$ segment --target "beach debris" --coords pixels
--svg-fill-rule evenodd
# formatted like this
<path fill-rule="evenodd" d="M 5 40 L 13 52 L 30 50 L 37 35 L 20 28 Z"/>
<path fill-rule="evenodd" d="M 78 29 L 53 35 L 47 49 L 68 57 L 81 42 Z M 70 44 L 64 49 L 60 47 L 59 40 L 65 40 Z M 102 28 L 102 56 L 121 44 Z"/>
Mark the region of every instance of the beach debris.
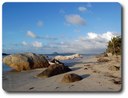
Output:
<path fill-rule="evenodd" d="M 57 87 L 54 89 L 58 89 L 60 87 Z"/>
<path fill-rule="evenodd" d="M 97 73 L 96 69 L 95 71 L 94 69 L 93 73 Z"/>
<path fill-rule="evenodd" d="M 93 73 L 101 73 L 101 72 L 97 70 L 93 70 Z"/>
<path fill-rule="evenodd" d="M 112 79 L 112 82 L 115 84 L 121 84 L 122 82 L 121 83 L 121 78 L 114 78 L 116 79 Z"/>
<path fill-rule="evenodd" d="M 68 87 L 70 88 L 74 86 L 76 85 L 72 85 L 70 86 Z"/>
<path fill-rule="evenodd" d="M 29 90 L 35 89 L 34 88 L 34 87 L 30 87 Z"/>
<path fill-rule="evenodd" d="M 64 56 L 60 56 L 62 55 L 56 56 L 55 55 L 54 59 L 59 60 L 68 60 L 76 58 L 81 58 L 83 57 L 79 54 L 72 54 L 74 55 Z"/>
<path fill-rule="evenodd" d="M 23 53 L 21 54 L 14 54 L 7 56 L 3 58 L 3 63 L 4 63 L 9 66 L 13 69 L 17 70 L 18 71 L 27 70 L 31 69 L 40 68 L 48 67 L 49 65 L 48 61 L 47 60 L 44 56 L 41 56 L 37 54 L 33 53 Z"/>
<path fill-rule="evenodd" d="M 101 82 L 97 82 L 100 84 L 101 84 Z"/>
<path fill-rule="evenodd" d="M 120 70 L 120 66 L 117 66 L 113 65 L 108 68 L 108 69 L 112 71 L 116 71 Z"/>
<path fill-rule="evenodd" d="M 67 66 L 62 65 L 64 64 L 53 64 L 55 65 L 51 65 L 45 70 L 41 73 L 36 76 L 39 77 L 49 77 L 63 73 L 71 71 L 71 69 Z"/>
<path fill-rule="evenodd" d="M 84 68 L 84 70 L 87 70 L 89 68 Z"/>
<path fill-rule="evenodd" d="M 83 66 L 92 66 L 90 64 L 86 64 Z"/>
<path fill-rule="evenodd" d="M 109 59 L 104 57 L 101 57 L 96 60 L 99 62 L 106 62 L 111 61 Z"/>
<path fill-rule="evenodd" d="M 112 74 L 106 73 L 104 76 L 112 78 L 118 78 L 118 77 Z"/>
<path fill-rule="evenodd" d="M 65 74 L 62 79 L 61 81 L 67 83 L 69 83 L 78 81 L 82 80 L 82 77 L 74 73 L 68 73 L 70 74 Z"/>

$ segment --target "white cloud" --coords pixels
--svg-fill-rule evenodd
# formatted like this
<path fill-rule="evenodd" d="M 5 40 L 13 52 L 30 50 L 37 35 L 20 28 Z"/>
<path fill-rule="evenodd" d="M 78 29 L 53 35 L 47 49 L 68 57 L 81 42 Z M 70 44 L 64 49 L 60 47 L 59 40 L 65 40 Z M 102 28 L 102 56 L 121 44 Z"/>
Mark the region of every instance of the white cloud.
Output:
<path fill-rule="evenodd" d="M 33 32 L 29 31 L 27 31 L 27 36 L 31 37 L 32 38 L 36 38 L 37 37 Z"/>
<path fill-rule="evenodd" d="M 95 34 L 97 33 L 90 32 L 86 35 L 89 35 L 87 37 L 88 39 L 92 39 L 96 41 L 107 42 L 110 40 L 112 40 L 110 39 L 116 35 L 112 32 L 109 32 L 108 30 L 108 32 L 100 34 Z"/>
<path fill-rule="evenodd" d="M 43 46 L 41 42 L 36 41 L 32 43 L 32 46 L 37 48 L 41 48 Z"/>
<path fill-rule="evenodd" d="M 100 34 L 94 33 L 95 32 L 91 32 L 87 33 L 87 36 L 83 37 L 83 36 L 78 39 L 75 43 L 80 45 L 81 46 L 81 50 L 84 50 L 92 52 L 97 52 L 99 50 L 103 50 L 100 52 L 104 52 L 107 46 L 107 42 L 110 40 L 111 40 L 112 37 L 117 36 L 112 32 L 108 32 Z M 77 44 L 76 46 L 78 46 Z"/>
<path fill-rule="evenodd" d="M 28 45 L 27 42 L 23 41 L 22 44 L 23 45 L 25 46 Z"/>
<path fill-rule="evenodd" d="M 108 31 L 108 32 L 102 34 L 101 37 L 106 39 L 107 40 L 111 40 L 111 38 L 115 36 L 113 33 Z"/>
<path fill-rule="evenodd" d="M 96 33 L 90 32 L 87 34 L 89 39 L 93 39 L 97 38 L 98 35 Z"/>
<path fill-rule="evenodd" d="M 43 21 L 38 21 L 37 24 L 38 27 L 42 27 L 44 25 Z"/>
<path fill-rule="evenodd" d="M 83 7 L 78 7 L 78 10 L 81 12 L 83 12 L 87 11 L 87 8 Z"/>
<path fill-rule="evenodd" d="M 73 25 L 85 25 L 85 21 L 80 15 L 74 14 L 70 14 L 72 15 L 65 15 L 66 22 Z"/>

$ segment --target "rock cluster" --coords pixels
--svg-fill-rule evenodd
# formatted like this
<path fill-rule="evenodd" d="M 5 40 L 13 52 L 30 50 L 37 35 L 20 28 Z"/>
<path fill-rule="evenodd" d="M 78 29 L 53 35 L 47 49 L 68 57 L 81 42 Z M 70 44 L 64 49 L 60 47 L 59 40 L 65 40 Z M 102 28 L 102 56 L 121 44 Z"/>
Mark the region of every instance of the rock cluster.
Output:
<path fill-rule="evenodd" d="M 7 56 L 3 58 L 3 63 L 4 63 L 14 69 L 18 71 L 27 70 L 31 69 L 40 68 L 48 67 L 49 65 L 49 64 L 47 60 L 44 56 L 41 56 L 37 54 L 33 53 L 24 53 L 22 54 L 14 54 Z"/>

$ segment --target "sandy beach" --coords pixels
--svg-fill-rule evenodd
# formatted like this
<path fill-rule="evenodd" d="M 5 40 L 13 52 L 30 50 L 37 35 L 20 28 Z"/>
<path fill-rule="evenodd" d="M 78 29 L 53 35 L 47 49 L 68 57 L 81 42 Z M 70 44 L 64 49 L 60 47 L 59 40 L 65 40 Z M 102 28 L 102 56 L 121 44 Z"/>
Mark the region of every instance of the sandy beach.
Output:
<path fill-rule="evenodd" d="M 40 78 L 35 76 L 47 68 L 43 68 L 26 71 L 18 72 L 11 71 L 3 73 L 3 89 L 6 91 L 120 91 L 121 89 L 121 58 L 120 56 L 116 57 L 117 56 L 106 57 L 111 61 L 105 62 L 98 62 L 96 57 L 94 56 L 87 58 L 82 58 L 77 62 L 73 64 L 69 64 L 69 68 L 73 70 L 72 71 L 62 74 L 57 75 L 47 78 Z M 68 73 L 74 73 L 79 75 L 83 78 L 81 81 L 70 83 L 65 83 L 61 82 L 63 76 Z M 117 69 L 115 67 L 111 67 L 113 66 L 118 66 L 120 69 L 115 70 Z"/>

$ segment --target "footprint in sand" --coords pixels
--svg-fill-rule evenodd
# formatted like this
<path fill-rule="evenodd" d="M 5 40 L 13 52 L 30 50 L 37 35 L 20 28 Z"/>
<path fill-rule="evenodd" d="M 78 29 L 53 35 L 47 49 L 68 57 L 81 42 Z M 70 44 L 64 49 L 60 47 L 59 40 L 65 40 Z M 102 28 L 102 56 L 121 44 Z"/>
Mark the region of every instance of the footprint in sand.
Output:
<path fill-rule="evenodd" d="M 70 88 L 74 86 L 75 85 L 71 85 L 71 86 L 68 87 Z"/>
<path fill-rule="evenodd" d="M 58 89 L 60 87 L 57 87 L 54 89 Z"/>
<path fill-rule="evenodd" d="M 30 90 L 35 89 L 33 88 L 35 87 L 31 87 L 31 88 L 28 89 Z"/>

